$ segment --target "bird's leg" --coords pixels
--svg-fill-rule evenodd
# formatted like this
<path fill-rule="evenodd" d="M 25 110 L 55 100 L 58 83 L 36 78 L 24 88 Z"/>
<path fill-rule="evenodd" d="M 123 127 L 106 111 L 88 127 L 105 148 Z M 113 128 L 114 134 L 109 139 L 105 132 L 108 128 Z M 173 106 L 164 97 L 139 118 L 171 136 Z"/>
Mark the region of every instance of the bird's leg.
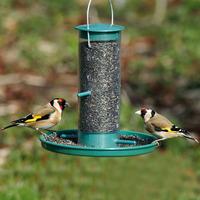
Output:
<path fill-rule="evenodd" d="M 36 128 L 36 132 L 37 131 L 39 132 L 43 135 L 47 134 L 40 129 L 41 128 Z"/>
<path fill-rule="evenodd" d="M 56 131 L 48 129 L 41 128 L 43 129 L 32 127 L 28 127 L 31 128 L 41 133 L 42 134 L 46 134 L 46 133 L 42 131 L 52 132 L 50 133 L 56 133 Z"/>
<path fill-rule="evenodd" d="M 42 132 L 39 128 L 31 127 L 27 127 L 37 131 L 41 134 L 44 135 L 46 133 Z"/>
<path fill-rule="evenodd" d="M 160 146 L 159 141 L 162 141 L 166 139 L 167 138 L 162 138 L 155 140 L 151 143 L 155 143 L 159 146 Z"/>
<path fill-rule="evenodd" d="M 48 134 L 46 134 L 46 133 L 42 131 L 43 130 L 47 131 L 47 129 L 43 129 L 41 130 L 40 128 L 32 128 L 34 129 L 40 133 L 41 134 L 42 134 L 46 141 L 47 139 Z M 48 129 L 48 131 L 49 131 L 49 130 Z"/>
<path fill-rule="evenodd" d="M 57 131 L 48 129 L 43 129 L 43 130 L 53 133 L 57 133 Z"/>
<path fill-rule="evenodd" d="M 57 131 L 53 130 L 47 129 L 42 128 L 43 131 L 50 132 L 52 134 L 54 134 L 54 136 L 57 136 Z M 43 135 L 48 135 L 48 133 L 43 132 Z M 39 131 L 41 131 L 42 132 L 40 128 Z"/>
<path fill-rule="evenodd" d="M 45 131 L 53 133 L 56 137 L 57 136 L 57 132 L 53 130 L 45 129 L 38 128 L 34 127 L 27 126 L 27 127 L 39 132 L 39 133 L 45 137 L 46 140 L 46 136 L 48 136 L 47 132 L 46 134 Z"/>
<path fill-rule="evenodd" d="M 38 128 L 38 132 L 39 130 L 41 134 L 42 133 L 42 134 L 46 139 L 46 135 L 47 136 L 50 134 L 46 133 L 47 132 L 50 132 L 51 134 L 52 135 L 56 137 L 57 137 L 57 132 L 54 130 L 46 129 L 42 128 L 42 130 L 42 131 L 41 131 L 41 129 Z M 44 131 L 46 131 L 46 132 L 42 132 L 43 130 Z"/>

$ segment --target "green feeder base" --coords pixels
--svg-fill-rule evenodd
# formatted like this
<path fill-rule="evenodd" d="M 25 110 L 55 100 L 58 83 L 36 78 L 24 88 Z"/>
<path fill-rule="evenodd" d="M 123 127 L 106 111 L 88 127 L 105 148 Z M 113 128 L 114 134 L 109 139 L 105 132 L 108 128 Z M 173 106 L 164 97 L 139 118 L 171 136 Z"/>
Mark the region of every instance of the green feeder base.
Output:
<path fill-rule="evenodd" d="M 116 145 L 109 147 L 98 147 L 86 146 L 78 143 L 79 140 L 78 135 L 78 130 L 64 130 L 56 132 L 56 138 L 58 139 L 49 140 L 48 138 L 55 133 L 48 133 L 46 137 L 45 135 L 40 136 L 40 140 L 43 147 L 48 150 L 51 151 L 64 154 L 81 156 L 102 157 L 109 157 L 130 156 L 134 156 L 149 153 L 155 150 L 157 146 L 157 144 L 153 142 L 156 138 L 154 136 L 138 132 L 129 131 L 125 130 L 121 130 L 116 133 L 117 137 L 113 138 Z M 109 135 L 110 133 L 105 133 L 103 137 L 105 136 L 105 134 Z M 66 143 L 62 141 L 68 141 L 69 144 Z M 100 135 L 102 134 L 97 134 Z"/>

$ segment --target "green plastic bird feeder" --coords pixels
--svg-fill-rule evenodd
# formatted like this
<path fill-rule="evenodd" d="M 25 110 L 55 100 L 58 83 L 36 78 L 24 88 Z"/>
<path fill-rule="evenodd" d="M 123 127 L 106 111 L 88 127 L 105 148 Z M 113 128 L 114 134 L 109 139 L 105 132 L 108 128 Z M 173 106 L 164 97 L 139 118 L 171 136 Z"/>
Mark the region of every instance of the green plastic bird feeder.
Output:
<path fill-rule="evenodd" d="M 153 136 L 147 134 L 131 131 L 119 130 L 120 108 L 120 91 L 121 87 L 120 66 L 120 51 L 121 31 L 124 30 L 124 26 L 114 25 L 113 22 L 113 12 L 112 5 L 110 0 L 110 4 L 112 17 L 111 24 L 89 24 L 89 10 L 91 1 L 89 2 L 87 12 L 87 25 L 80 25 L 75 27 L 79 32 L 79 58 L 80 62 L 79 75 L 80 82 L 79 91 L 77 95 L 79 99 L 79 126 L 78 130 L 68 130 L 58 131 L 56 136 L 67 142 L 58 143 L 55 141 L 49 141 L 47 137 L 41 135 L 40 139 L 43 147 L 48 150 L 55 152 L 66 154 L 84 156 L 133 156 L 152 152 L 156 148 L 156 144 L 152 143 L 156 138 Z"/>

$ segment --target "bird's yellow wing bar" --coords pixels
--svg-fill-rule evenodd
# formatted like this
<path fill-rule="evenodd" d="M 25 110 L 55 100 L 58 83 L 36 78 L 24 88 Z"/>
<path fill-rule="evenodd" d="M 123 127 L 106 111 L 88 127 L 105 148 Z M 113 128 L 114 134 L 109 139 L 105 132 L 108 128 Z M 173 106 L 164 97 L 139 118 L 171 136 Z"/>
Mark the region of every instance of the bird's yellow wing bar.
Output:
<path fill-rule="evenodd" d="M 167 128 L 163 128 L 160 130 L 170 133 L 175 133 L 177 131 L 170 130 L 172 129 L 168 127 Z"/>
<path fill-rule="evenodd" d="M 37 120 L 42 118 L 42 116 L 40 115 L 31 115 L 34 117 L 31 119 L 29 119 L 24 122 L 27 123 L 36 122 Z"/>

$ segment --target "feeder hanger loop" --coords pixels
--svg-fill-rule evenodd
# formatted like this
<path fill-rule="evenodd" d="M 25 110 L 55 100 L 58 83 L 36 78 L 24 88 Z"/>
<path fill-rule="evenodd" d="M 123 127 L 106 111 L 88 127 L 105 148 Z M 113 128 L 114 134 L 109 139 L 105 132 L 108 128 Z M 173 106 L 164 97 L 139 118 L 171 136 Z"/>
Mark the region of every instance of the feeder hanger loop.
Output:
<path fill-rule="evenodd" d="M 89 21 L 89 16 L 90 8 L 92 1 L 93 0 L 89 0 L 89 2 L 87 8 L 87 28 L 88 32 L 87 30 L 88 42 L 88 47 L 91 48 L 90 38 L 89 29 L 90 22 Z M 114 13 L 113 9 L 112 0 L 108 0 L 109 2 L 111 14 L 111 25 L 110 23 L 111 27 L 114 23 Z"/>

